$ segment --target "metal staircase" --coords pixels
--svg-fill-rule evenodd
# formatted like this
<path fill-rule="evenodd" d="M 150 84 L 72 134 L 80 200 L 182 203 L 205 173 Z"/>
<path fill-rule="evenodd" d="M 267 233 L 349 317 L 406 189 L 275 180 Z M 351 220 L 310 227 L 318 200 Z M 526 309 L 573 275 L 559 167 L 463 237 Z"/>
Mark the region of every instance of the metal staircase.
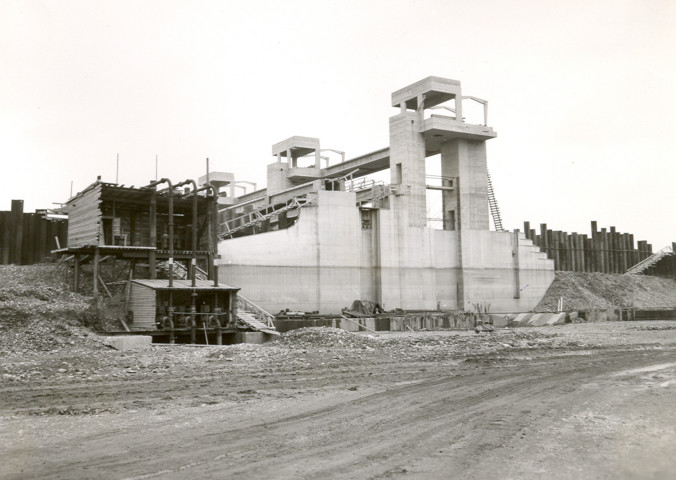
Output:
<path fill-rule="evenodd" d="M 275 216 L 287 211 L 301 208 L 309 204 L 311 200 L 306 195 L 293 198 L 284 204 L 266 207 L 262 209 L 245 214 L 223 223 L 221 225 L 223 231 L 218 235 L 219 239 L 231 238 L 236 233 L 242 230 L 258 225 Z"/>
<path fill-rule="evenodd" d="M 495 228 L 495 230 L 499 232 L 504 231 L 498 204 L 495 195 L 489 171 L 488 172 L 488 168 L 486 172 L 487 176 L 487 185 L 488 201 Z"/>
<path fill-rule="evenodd" d="M 237 314 L 237 318 L 240 323 L 255 330 L 275 335 L 279 335 L 279 333 L 276 329 L 273 320 L 274 320 L 274 316 L 255 304 L 238 294 L 237 300 L 238 304 Z"/>
<path fill-rule="evenodd" d="M 667 246 L 636 264 L 628 269 L 624 274 L 635 274 L 633 275 L 641 274 L 647 269 L 654 265 L 658 262 L 664 257 L 676 254 L 671 247 Z"/>
<path fill-rule="evenodd" d="M 173 266 L 174 266 L 173 272 L 176 279 L 190 279 L 190 275 L 189 268 L 179 261 L 175 261 Z M 208 273 L 198 267 L 194 267 L 196 268 L 196 279 L 203 280 L 208 280 Z"/>

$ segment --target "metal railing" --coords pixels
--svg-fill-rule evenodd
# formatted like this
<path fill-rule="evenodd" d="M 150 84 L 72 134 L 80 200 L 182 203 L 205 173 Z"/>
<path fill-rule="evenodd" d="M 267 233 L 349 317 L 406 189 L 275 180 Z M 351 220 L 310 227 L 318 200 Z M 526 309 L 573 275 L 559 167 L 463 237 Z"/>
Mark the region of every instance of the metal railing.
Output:
<path fill-rule="evenodd" d="M 262 209 L 250 212 L 225 222 L 221 223 L 222 232 L 218 234 L 219 239 L 224 239 L 228 237 L 232 238 L 232 235 L 246 228 L 260 224 L 273 217 L 287 211 L 300 208 L 307 205 L 310 202 L 306 195 L 293 198 L 280 206 L 269 206 Z"/>
<path fill-rule="evenodd" d="M 676 254 L 671 246 L 667 246 L 636 264 L 628 269 L 624 274 L 641 274 L 645 269 L 649 268 L 655 264 L 664 257 Z"/>
<path fill-rule="evenodd" d="M 237 296 L 238 305 L 238 309 L 240 308 L 245 311 L 254 315 L 256 319 L 270 328 L 275 329 L 274 321 L 275 317 L 271 314 L 251 301 L 240 295 Z"/>

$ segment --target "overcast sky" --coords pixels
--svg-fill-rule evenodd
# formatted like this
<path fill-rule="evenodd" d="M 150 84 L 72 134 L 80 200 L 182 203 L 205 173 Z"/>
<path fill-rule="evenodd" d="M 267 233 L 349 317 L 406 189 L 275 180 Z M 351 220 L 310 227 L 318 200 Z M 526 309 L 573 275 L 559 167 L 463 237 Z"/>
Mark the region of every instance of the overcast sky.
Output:
<path fill-rule="evenodd" d="M 177 181 L 203 175 L 207 156 L 213 170 L 234 172 L 238 179 L 265 183 L 266 165 L 272 161 L 271 145 L 292 135 L 319 136 L 323 147 L 344 150 L 349 158 L 388 146 L 388 117 L 398 112 L 389 105 L 391 92 L 432 74 L 462 81 L 463 93 L 489 100 L 488 120 L 499 136 L 488 143 L 488 161 L 506 228 L 522 228 L 522 221 L 545 222 L 553 229 L 588 233 L 590 219 L 647 240 L 657 249 L 676 239 L 676 0 L 604 1 L 394 1 L 64 1 L 0 0 L 0 157 L 3 181 L 0 210 L 10 210 L 10 199 L 24 199 L 26 212 L 68 199 L 72 183 L 76 193 L 101 176 L 104 181 L 115 182 L 117 153 L 120 157 L 119 183 L 140 186 L 155 177 L 155 154 L 159 159 L 159 174 Z"/>

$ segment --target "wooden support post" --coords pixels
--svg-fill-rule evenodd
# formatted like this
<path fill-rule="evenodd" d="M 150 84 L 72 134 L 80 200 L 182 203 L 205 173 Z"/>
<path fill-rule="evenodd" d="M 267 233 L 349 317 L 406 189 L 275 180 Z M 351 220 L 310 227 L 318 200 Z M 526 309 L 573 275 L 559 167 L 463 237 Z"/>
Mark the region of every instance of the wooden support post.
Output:
<path fill-rule="evenodd" d="M 628 256 L 629 244 L 628 234 L 623 233 L 621 237 L 622 241 L 622 273 L 625 273 L 631 265 L 629 265 L 629 260 Z"/>
<path fill-rule="evenodd" d="M 572 248 L 573 252 L 573 260 L 574 266 L 573 271 L 577 272 L 581 271 L 582 262 L 580 261 L 579 254 L 579 248 L 578 235 L 575 231 L 571 235 Z"/>
<path fill-rule="evenodd" d="M 9 212 L 0 212 L 0 225 L 2 228 L 0 232 L 2 232 L 2 265 L 8 265 L 10 257 L 9 252 L 10 246 L 12 242 L 11 240 L 10 227 L 10 218 L 12 214 Z"/>
<path fill-rule="evenodd" d="M 574 231 L 571 235 L 572 239 L 573 251 L 573 255 L 575 267 L 574 271 L 579 272 L 581 271 L 582 263 L 580 256 L 579 234 Z"/>
<path fill-rule="evenodd" d="M 591 267 L 593 272 L 598 272 L 600 269 L 598 254 L 598 244 L 597 221 L 591 221 L 591 232 L 590 236 L 591 242 L 591 252 L 590 250 L 591 258 Z"/>
<path fill-rule="evenodd" d="M 601 257 L 602 261 L 602 265 L 601 272 L 604 273 L 608 273 L 607 240 L 607 236 L 606 229 L 602 227 L 600 234 Z"/>
<path fill-rule="evenodd" d="M 74 263 L 73 286 L 73 290 L 74 292 L 78 292 L 79 288 L 80 270 L 80 256 L 76 254 L 75 256 L 74 254 Z"/>
<path fill-rule="evenodd" d="M 609 273 L 616 273 L 615 255 L 614 240 L 615 227 L 611 226 L 607 234 L 608 236 L 608 247 L 609 269 Z"/>
<path fill-rule="evenodd" d="M 636 251 L 636 250 L 634 246 L 634 238 L 633 234 L 628 234 L 628 238 L 629 246 L 628 245 L 629 253 L 629 267 L 631 267 L 637 263 L 636 256 L 637 258 Z"/>
<path fill-rule="evenodd" d="M 568 258 L 569 258 L 568 263 L 568 269 L 572 272 L 577 272 L 577 260 L 575 257 L 575 237 L 573 237 L 574 233 L 569 234 L 571 235 L 566 234 L 567 239 L 566 240 L 568 244 L 568 253 L 569 251 Z"/>
<path fill-rule="evenodd" d="M 40 217 L 38 227 L 38 239 L 37 243 L 39 246 L 37 261 L 41 263 L 44 262 L 48 249 L 46 231 L 47 233 L 47 220 Z"/>
<path fill-rule="evenodd" d="M 593 249 L 592 239 L 584 235 L 583 239 L 584 243 L 585 261 L 585 272 L 593 272 L 593 261 L 592 257 Z"/>
<path fill-rule="evenodd" d="M 93 267 L 92 265 L 93 271 L 93 287 L 92 294 L 95 301 L 98 300 L 98 288 L 99 266 L 100 253 L 98 247 L 95 248 Z"/>
<path fill-rule="evenodd" d="M 562 270 L 560 251 L 560 236 L 558 231 L 551 231 L 553 244 L 552 246 L 553 254 L 555 265 L 555 270 Z"/>
<path fill-rule="evenodd" d="M 541 246 L 541 250 L 547 254 L 547 257 L 551 259 L 552 257 L 549 252 L 548 234 L 547 230 L 546 225 L 547 224 L 543 223 L 541 224 L 540 225 L 540 235 L 542 244 Z"/>
<path fill-rule="evenodd" d="M 532 239 L 530 236 L 530 231 L 531 231 L 530 227 L 530 223 L 529 221 L 525 221 L 523 222 L 524 228 L 524 232 L 527 239 Z"/>
<path fill-rule="evenodd" d="M 11 200 L 11 214 L 10 223 L 11 239 L 10 252 L 11 252 L 10 259 L 11 257 L 10 263 L 13 263 L 17 265 L 21 265 L 22 255 L 23 229 L 23 200 Z"/>
<path fill-rule="evenodd" d="M 33 227 L 33 219 L 31 213 L 23 213 L 22 216 L 23 223 L 22 242 L 22 248 L 21 265 L 30 265 L 34 263 L 33 256 L 33 236 L 34 232 Z"/>

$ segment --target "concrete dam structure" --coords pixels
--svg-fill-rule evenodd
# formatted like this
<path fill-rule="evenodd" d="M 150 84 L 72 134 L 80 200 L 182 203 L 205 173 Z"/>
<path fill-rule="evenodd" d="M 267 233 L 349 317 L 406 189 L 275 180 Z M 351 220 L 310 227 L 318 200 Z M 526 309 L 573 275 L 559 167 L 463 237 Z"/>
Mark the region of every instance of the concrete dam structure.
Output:
<path fill-rule="evenodd" d="M 219 198 L 219 280 L 240 287 L 243 296 L 272 313 L 285 309 L 324 314 L 336 313 L 356 300 L 370 300 L 386 309 L 527 312 L 537 305 L 554 278 L 554 263 L 521 232 L 491 231 L 489 225 L 489 196 L 485 142 L 498 134 L 486 124 L 487 103 L 479 98 L 462 95 L 460 81 L 431 76 L 392 93 L 392 107 L 399 109 L 390 119 L 390 147 L 345 161 L 341 151 L 341 161 L 329 166 L 327 149 L 322 149 L 317 138 L 293 137 L 274 145 L 271 151 L 276 160 L 267 167 L 267 188 L 236 197 L 226 196 Z M 462 106 L 474 101 L 483 106 L 483 123 L 466 123 Z M 428 220 L 428 196 L 432 191 L 440 201 L 439 229 L 430 227 Z M 427 157 L 439 158 L 441 175 L 431 175 L 426 171 Z M 389 169 L 389 184 L 368 175 Z M 213 180 L 228 175 L 215 173 Z M 218 185 L 226 186 L 232 179 Z"/>

